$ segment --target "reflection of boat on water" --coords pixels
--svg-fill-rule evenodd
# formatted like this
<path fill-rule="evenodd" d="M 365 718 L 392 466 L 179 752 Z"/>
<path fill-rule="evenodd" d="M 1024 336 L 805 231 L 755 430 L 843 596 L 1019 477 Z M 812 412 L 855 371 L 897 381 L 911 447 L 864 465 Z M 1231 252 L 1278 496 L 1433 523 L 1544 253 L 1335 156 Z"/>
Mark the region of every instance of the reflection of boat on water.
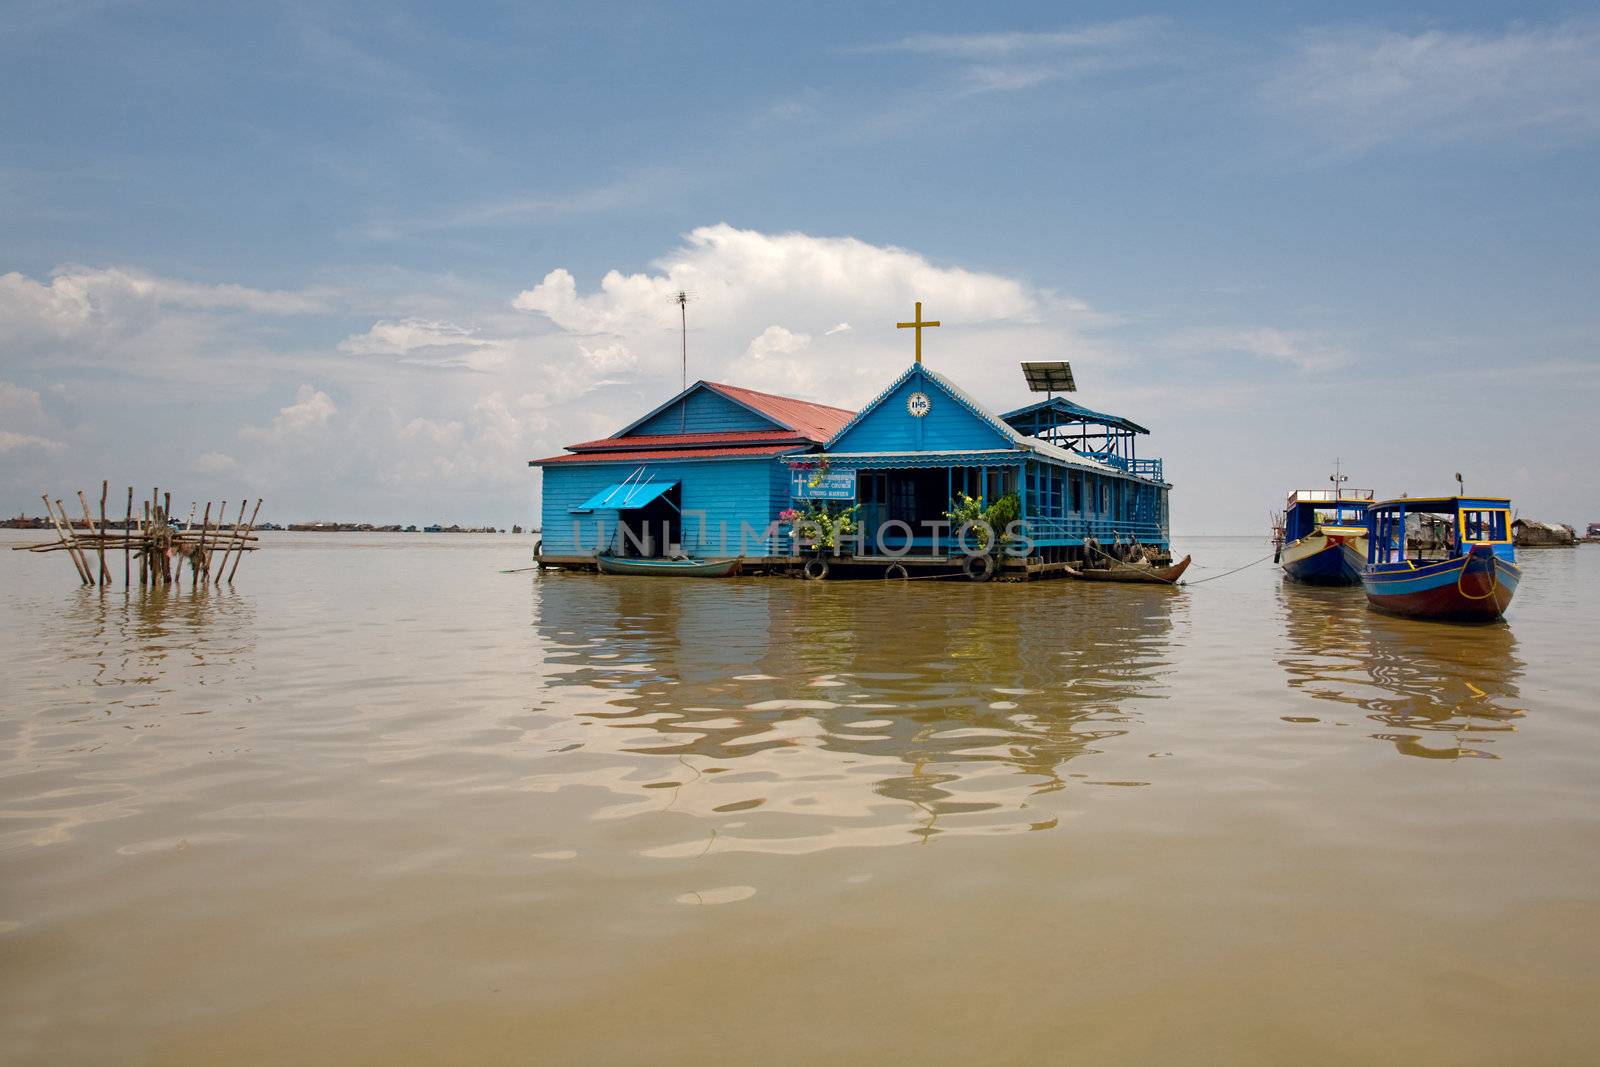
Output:
<path fill-rule="evenodd" d="M 1509 531 L 1510 500 L 1504 498 L 1406 498 L 1375 504 L 1369 510 L 1370 528 L 1368 562 L 1361 576 L 1369 604 L 1379 611 L 1422 619 L 1478 622 L 1499 620 L 1509 605 L 1521 577 Z M 1430 520 L 1441 531 L 1442 543 L 1436 550 L 1410 549 L 1408 531 L 1418 517 Z"/>
<path fill-rule="evenodd" d="M 964 585 L 915 590 L 916 616 L 900 584 L 840 587 L 819 583 L 599 582 L 547 573 L 535 586 L 537 628 L 546 651 L 543 709 L 567 716 L 590 761 L 604 755 L 635 770 L 605 780 L 641 806 L 665 802 L 661 778 L 671 783 L 673 810 L 719 820 L 736 811 L 754 834 L 842 837 L 872 831 L 896 842 L 909 832 L 1007 832 L 1054 824 L 1038 797 L 1068 784 L 1063 766 L 1134 728 L 1136 700 L 1162 696 L 1175 597 L 1091 586 L 1072 587 L 1093 627 L 1042 627 L 1017 597 L 1037 598 L 1039 610 L 1061 611 L 1061 586 L 1006 590 Z M 950 599 L 947 611 L 928 600 Z"/>
<path fill-rule="evenodd" d="M 1284 584 L 1279 593 L 1288 645 L 1279 658 L 1292 691 L 1357 710 L 1382 729 L 1371 737 L 1392 743 L 1401 754 L 1438 759 L 1493 758 L 1494 736 L 1513 733 L 1523 714 L 1517 682 L 1524 666 L 1516 654 L 1516 639 L 1510 627 L 1438 627 L 1419 621 L 1371 613 L 1337 589 Z"/>
<path fill-rule="evenodd" d="M 1357 585 L 1366 562 L 1367 550 L 1366 509 L 1375 494 L 1370 490 L 1347 490 L 1342 488 L 1343 476 L 1337 473 L 1330 479 L 1336 486 L 1331 490 L 1302 490 L 1292 493 L 1275 525 L 1273 541 L 1277 549 L 1275 559 L 1291 579 L 1310 584 Z"/>

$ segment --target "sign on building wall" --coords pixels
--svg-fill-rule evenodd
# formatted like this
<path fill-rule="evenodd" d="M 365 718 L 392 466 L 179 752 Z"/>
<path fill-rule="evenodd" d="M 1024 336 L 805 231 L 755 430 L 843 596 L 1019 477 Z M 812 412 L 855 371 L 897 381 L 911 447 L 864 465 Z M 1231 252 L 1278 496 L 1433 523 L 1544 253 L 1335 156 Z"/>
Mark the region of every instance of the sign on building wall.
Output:
<path fill-rule="evenodd" d="M 792 472 L 793 497 L 800 499 L 839 500 L 853 500 L 856 496 L 856 470 L 829 470 L 818 475 L 815 470 L 797 469 Z"/>

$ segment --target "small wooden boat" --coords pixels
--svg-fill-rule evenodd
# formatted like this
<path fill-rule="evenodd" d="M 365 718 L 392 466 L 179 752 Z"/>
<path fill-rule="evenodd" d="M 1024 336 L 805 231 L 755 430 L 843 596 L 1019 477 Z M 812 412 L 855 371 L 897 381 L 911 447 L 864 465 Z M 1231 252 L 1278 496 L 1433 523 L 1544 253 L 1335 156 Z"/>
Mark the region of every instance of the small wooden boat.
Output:
<path fill-rule="evenodd" d="M 1509 605 L 1521 577 L 1509 531 L 1510 500 L 1503 498 L 1448 498 L 1408 498 L 1372 505 L 1369 513 L 1371 534 L 1368 563 L 1361 576 L 1369 604 L 1375 610 L 1422 619 L 1458 621 L 1492 621 L 1500 618 Z M 1407 519 L 1442 517 L 1447 517 L 1441 548 L 1433 552 L 1411 533 L 1424 527 Z"/>
<path fill-rule="evenodd" d="M 1191 562 L 1191 557 L 1186 555 L 1183 559 L 1168 567 L 1158 567 L 1111 561 L 1105 567 L 1065 568 L 1065 573 L 1071 578 L 1088 581 L 1161 584 L 1177 584 Z"/>
<path fill-rule="evenodd" d="M 1367 559 L 1367 533 L 1365 512 L 1375 495 L 1371 490 L 1346 490 L 1340 485 L 1341 474 L 1333 477 L 1336 488 L 1329 490 L 1302 490 L 1291 494 L 1274 530 L 1275 559 L 1291 579 L 1310 584 L 1339 585 L 1358 585 Z"/>
<path fill-rule="evenodd" d="M 737 574 L 742 563 L 742 558 L 715 560 L 686 558 L 672 559 L 622 557 L 602 554 L 596 557 L 597 568 L 603 573 L 617 575 L 634 575 L 718 578 Z"/>

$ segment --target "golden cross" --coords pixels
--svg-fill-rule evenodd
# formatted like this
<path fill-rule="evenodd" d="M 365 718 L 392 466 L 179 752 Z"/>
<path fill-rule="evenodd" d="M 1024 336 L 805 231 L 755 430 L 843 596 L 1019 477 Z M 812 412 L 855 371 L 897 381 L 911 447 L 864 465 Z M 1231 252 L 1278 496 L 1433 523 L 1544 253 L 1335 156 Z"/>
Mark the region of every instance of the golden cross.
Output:
<path fill-rule="evenodd" d="M 924 327 L 937 327 L 941 325 L 939 321 L 922 321 L 922 304 L 919 300 L 915 305 L 915 322 L 900 322 L 896 324 L 898 328 L 915 328 L 915 360 L 918 365 L 922 362 L 921 343 L 921 332 Z"/>

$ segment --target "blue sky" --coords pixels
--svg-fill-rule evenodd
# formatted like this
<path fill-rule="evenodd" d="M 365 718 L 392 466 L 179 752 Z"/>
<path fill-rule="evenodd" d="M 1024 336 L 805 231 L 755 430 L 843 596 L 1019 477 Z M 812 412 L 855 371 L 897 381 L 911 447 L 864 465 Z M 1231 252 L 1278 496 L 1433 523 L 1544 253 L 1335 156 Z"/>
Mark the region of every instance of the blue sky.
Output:
<path fill-rule="evenodd" d="M 865 402 L 908 361 L 908 339 L 891 328 L 918 297 L 947 325 L 928 338 L 927 358 L 999 408 L 1022 402 L 1018 358 L 1072 358 L 1085 402 L 1124 412 L 1156 431 L 1142 450 L 1168 458 L 1177 532 L 1256 532 L 1287 489 L 1323 482 L 1336 455 L 1359 483 L 1389 493 L 1446 489 L 1459 469 L 1471 488 L 1514 494 L 1526 515 L 1574 522 L 1600 519 L 1600 476 L 1589 461 L 1597 386 L 1600 91 L 1600 11 L 1571 5 L 1343 5 L 1337 10 L 1218 4 L 1206 10 L 1114 5 L 757 5 L 255 6 L 19 3 L 0 14 L 0 508 L 12 513 L 95 481 L 171 484 L 185 498 L 265 494 L 272 517 L 527 522 L 538 483 L 523 461 L 617 428 L 677 386 L 674 287 L 691 288 L 691 374 L 853 406 Z"/>

